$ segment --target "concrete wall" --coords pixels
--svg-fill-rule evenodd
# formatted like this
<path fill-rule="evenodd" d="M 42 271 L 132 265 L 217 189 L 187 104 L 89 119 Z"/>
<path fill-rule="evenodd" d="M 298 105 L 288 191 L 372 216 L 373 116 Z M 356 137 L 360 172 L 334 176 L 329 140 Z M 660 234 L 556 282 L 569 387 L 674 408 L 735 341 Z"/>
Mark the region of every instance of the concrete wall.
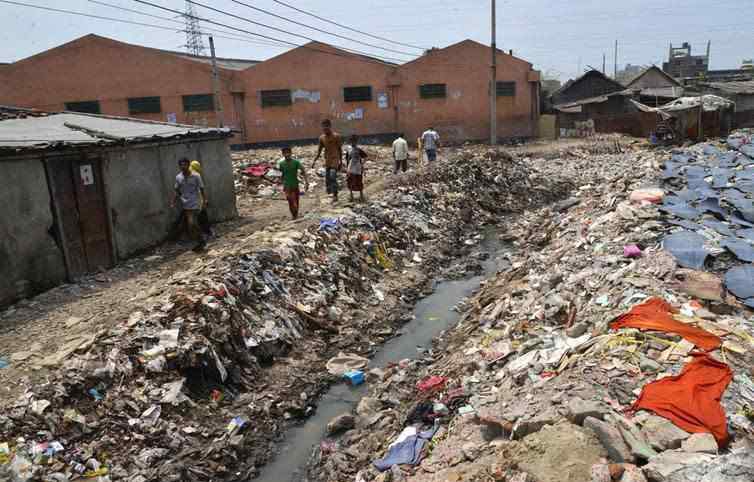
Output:
<path fill-rule="evenodd" d="M 41 160 L 36 159 L 13 161 L 0 161 L 0 169 L 3 174 L 4 189 L 0 189 L 0 206 L 3 211 L 0 217 L 0 305 L 11 302 L 20 297 L 52 287 L 64 281 L 66 277 L 63 253 L 47 230 L 53 225 L 53 217 L 44 167 Z"/>
<path fill-rule="evenodd" d="M 470 139 L 484 139 L 489 137 L 489 81 L 490 47 L 471 41 L 464 42 L 433 52 L 403 66 L 399 70 L 400 85 L 397 93 L 400 128 L 411 140 L 416 139 L 430 124 L 436 128 L 443 139 L 459 141 Z M 515 97 L 497 97 L 498 133 L 499 138 L 522 137 L 532 137 L 536 135 L 539 113 L 538 86 L 539 76 L 529 63 L 499 51 L 497 55 L 498 69 L 498 81 L 512 81 L 516 83 Z M 422 99 L 419 92 L 419 85 L 444 82 L 447 86 L 447 98 Z"/>
<path fill-rule="evenodd" d="M 113 234 L 118 258 L 123 260 L 134 253 L 162 242 L 167 236 L 168 230 L 179 214 L 177 210 L 170 208 L 169 202 L 172 197 L 175 177 L 178 172 L 177 160 L 183 157 L 199 160 L 203 168 L 203 177 L 210 204 L 208 213 L 212 222 L 226 221 L 237 216 L 232 166 L 227 142 L 223 140 L 211 140 L 171 144 L 159 146 L 133 147 L 109 152 L 107 159 L 105 179 L 113 222 Z"/>
<path fill-rule="evenodd" d="M 256 143 L 317 138 L 321 133 L 321 121 L 327 117 L 333 121 L 335 129 L 344 135 L 355 134 L 364 135 L 396 132 L 397 127 L 392 98 L 386 109 L 378 106 L 378 94 L 390 94 L 387 81 L 390 74 L 396 69 L 390 65 L 340 51 L 324 44 L 312 43 L 304 47 L 295 49 L 268 60 L 244 72 L 246 96 L 246 115 L 250 142 Z M 293 104 L 289 106 L 262 107 L 261 90 L 287 90 L 293 91 Z M 372 86 L 372 100 L 363 102 L 344 102 L 343 87 Z M 361 109 L 363 116 L 356 119 L 357 109 Z"/>
<path fill-rule="evenodd" d="M 0 104 L 36 108 L 53 111 L 63 110 L 66 102 L 98 100 L 103 114 L 167 121 L 168 114 L 175 113 L 177 122 L 189 124 L 216 125 L 215 112 L 184 112 L 182 100 L 183 95 L 212 93 L 211 65 L 151 49 L 132 45 L 93 35 L 88 35 L 81 38 L 39 54 L 6 66 L 0 74 Z M 236 125 L 244 113 L 235 111 L 232 92 L 242 91 L 239 71 L 220 69 L 221 96 L 227 124 L 240 129 L 244 126 Z M 127 98 L 160 96 L 162 111 L 158 114 L 129 114 Z M 238 137 L 237 142 L 244 142 L 243 137 Z"/>

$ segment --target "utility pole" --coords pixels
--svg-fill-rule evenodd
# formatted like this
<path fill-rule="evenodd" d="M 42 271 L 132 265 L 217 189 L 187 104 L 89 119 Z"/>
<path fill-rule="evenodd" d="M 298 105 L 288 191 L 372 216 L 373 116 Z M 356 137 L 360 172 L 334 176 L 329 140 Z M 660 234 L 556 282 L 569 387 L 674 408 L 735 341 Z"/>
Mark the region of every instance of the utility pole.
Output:
<path fill-rule="evenodd" d="M 614 55 L 614 80 L 617 80 L 618 60 L 618 41 L 616 38 L 615 42 Z"/>
<path fill-rule="evenodd" d="M 496 31 L 496 0 L 491 0 L 491 50 L 492 54 L 491 69 L 490 96 L 490 143 L 493 147 L 497 145 L 497 84 Z"/>
<path fill-rule="evenodd" d="M 606 55 L 607 54 L 603 53 L 602 74 L 606 75 Z"/>
<path fill-rule="evenodd" d="M 224 127 L 224 118 L 222 104 L 220 94 L 220 85 L 215 52 L 213 37 L 210 35 L 209 40 L 211 54 L 212 68 L 212 74 L 213 94 L 215 109 L 217 124 L 218 127 Z"/>

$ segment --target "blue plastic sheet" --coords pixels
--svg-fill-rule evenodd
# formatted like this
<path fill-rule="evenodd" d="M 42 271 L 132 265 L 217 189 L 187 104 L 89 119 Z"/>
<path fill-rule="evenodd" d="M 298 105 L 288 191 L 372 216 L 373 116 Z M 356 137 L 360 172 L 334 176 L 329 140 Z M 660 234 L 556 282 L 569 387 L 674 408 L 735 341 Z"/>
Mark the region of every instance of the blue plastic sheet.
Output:
<path fill-rule="evenodd" d="M 728 225 L 718 221 L 712 220 L 703 220 L 702 224 L 714 230 L 721 235 L 733 238 L 737 235 L 731 230 L 731 229 Z"/>
<path fill-rule="evenodd" d="M 745 241 L 736 239 L 728 239 L 721 241 L 720 246 L 729 250 L 740 260 L 746 262 L 754 262 L 754 246 Z"/>
<path fill-rule="evenodd" d="M 668 235 L 663 242 L 663 249 L 669 252 L 676 260 L 679 265 L 686 268 L 698 270 L 703 268 L 705 261 L 709 254 L 704 245 L 705 238 L 696 233 L 685 231 Z"/>
<path fill-rule="evenodd" d="M 699 207 L 702 211 L 712 213 L 716 215 L 722 219 L 729 217 L 729 213 L 727 211 L 720 207 L 719 198 L 711 197 L 701 202 Z"/>
<path fill-rule="evenodd" d="M 659 207 L 660 210 L 671 214 L 678 217 L 689 220 L 694 220 L 698 218 L 701 214 L 699 210 L 687 204 L 683 203 L 684 204 L 668 205 Z"/>
<path fill-rule="evenodd" d="M 376 460 L 372 463 L 377 469 L 384 472 L 389 469 L 394 465 L 418 465 L 421 461 L 425 447 L 435 434 L 436 428 L 429 430 L 407 438 L 401 442 L 392 446 L 384 458 Z"/>
<path fill-rule="evenodd" d="M 680 219 L 678 220 L 672 219 L 667 221 L 669 224 L 679 226 L 684 228 L 690 231 L 697 231 L 703 229 L 702 225 L 693 222 Z"/>
<path fill-rule="evenodd" d="M 726 273 L 724 281 L 727 289 L 737 297 L 743 299 L 747 299 L 754 298 L 754 266 L 750 265 L 743 266 L 738 266 L 731 269 Z"/>
<path fill-rule="evenodd" d="M 754 229 L 750 228 L 749 229 L 745 229 L 737 230 L 736 234 L 740 237 L 743 238 L 750 239 L 748 240 L 754 241 Z"/>

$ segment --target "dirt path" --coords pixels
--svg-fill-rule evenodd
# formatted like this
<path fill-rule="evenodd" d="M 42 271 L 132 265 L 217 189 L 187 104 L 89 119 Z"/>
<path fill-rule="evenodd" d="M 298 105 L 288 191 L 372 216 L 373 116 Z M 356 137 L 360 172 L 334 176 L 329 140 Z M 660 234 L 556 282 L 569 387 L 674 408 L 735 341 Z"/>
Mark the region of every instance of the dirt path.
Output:
<path fill-rule="evenodd" d="M 214 226 L 216 237 L 211 240 L 205 253 L 199 254 L 192 252 L 188 244 L 167 243 L 150 250 L 141 256 L 124 261 L 108 271 L 83 279 L 79 283 L 63 285 L 29 299 L 21 301 L 0 313 L 0 359 L 9 362 L 9 366 L 0 369 L 0 405 L 17 397 L 31 384 L 45 380 L 46 374 L 61 361 L 60 356 L 67 345 L 79 345 L 83 339 L 91 343 L 92 334 L 128 319 L 130 314 L 162 302 L 162 296 L 168 286 L 181 283 L 182 274 L 225 254 L 253 233 L 263 230 L 281 230 L 317 221 L 322 213 L 333 208 L 330 199 L 324 192 L 324 182 L 316 178 L 317 186 L 302 199 L 301 218 L 297 221 L 290 221 L 286 200 L 268 199 L 261 200 L 241 195 L 238 199 L 239 219 Z M 384 177 L 377 176 L 367 180 L 366 190 L 367 196 L 378 196 L 385 183 Z M 350 205 L 346 191 L 335 207 L 346 207 Z"/>

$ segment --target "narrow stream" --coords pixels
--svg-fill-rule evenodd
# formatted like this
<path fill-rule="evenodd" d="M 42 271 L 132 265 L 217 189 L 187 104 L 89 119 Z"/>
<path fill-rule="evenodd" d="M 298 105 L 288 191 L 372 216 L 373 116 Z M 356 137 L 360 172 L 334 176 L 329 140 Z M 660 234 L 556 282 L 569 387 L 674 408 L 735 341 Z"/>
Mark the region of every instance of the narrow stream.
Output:
<path fill-rule="evenodd" d="M 504 262 L 501 258 L 506 249 L 494 231 L 488 231 L 481 244 L 481 251 L 490 254 L 482 263 L 481 275 L 458 280 L 449 280 L 438 283 L 432 294 L 418 302 L 414 311 L 415 319 L 403 326 L 401 330 L 402 335 L 388 341 L 370 361 L 368 369 L 379 367 L 408 358 L 416 358 L 421 349 L 429 348 L 433 339 L 458 322 L 461 314 L 452 309 L 457 303 L 474 292 L 483 280 L 487 279 L 501 268 Z M 319 401 L 316 414 L 301 425 L 288 430 L 285 440 L 273 462 L 262 468 L 260 476 L 254 482 L 303 482 L 305 478 L 305 468 L 313 449 L 324 438 L 326 426 L 331 419 L 344 413 L 351 412 L 369 389 L 368 383 L 355 387 L 342 383 L 333 386 Z"/>

